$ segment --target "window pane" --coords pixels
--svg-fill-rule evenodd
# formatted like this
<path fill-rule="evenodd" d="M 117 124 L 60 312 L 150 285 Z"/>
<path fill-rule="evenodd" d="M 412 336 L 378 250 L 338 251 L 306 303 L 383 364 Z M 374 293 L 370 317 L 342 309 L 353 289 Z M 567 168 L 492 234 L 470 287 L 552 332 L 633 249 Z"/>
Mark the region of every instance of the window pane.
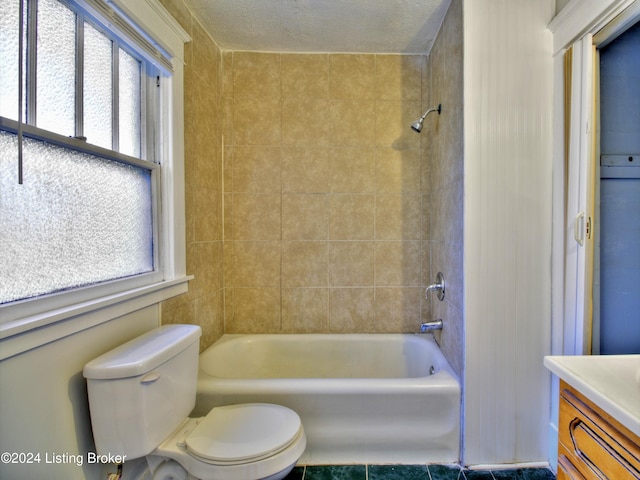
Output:
<path fill-rule="evenodd" d="M 19 0 L 3 0 L 0 4 L 0 116 L 8 117 L 14 120 L 18 120 L 18 100 L 19 70 L 18 66 L 19 58 Z M 25 120 L 23 112 L 23 122 Z"/>
<path fill-rule="evenodd" d="M 84 90 L 83 94 L 84 104 L 84 135 L 89 143 L 106 148 L 112 149 L 112 82 L 112 41 L 88 23 L 84 23 Z"/>
<path fill-rule="evenodd" d="M 24 184 L 18 186 L 15 161 L 17 145 L 16 135 L 0 131 L 0 304 L 103 281 L 153 271 L 153 247 L 151 193 L 151 175 L 148 170 L 111 161 L 27 138 L 24 139 Z"/>
<path fill-rule="evenodd" d="M 60 2 L 56 0 L 39 0 L 38 5 L 37 77 L 36 85 L 37 91 L 37 116 L 36 123 L 38 127 L 67 136 L 75 136 L 75 14 Z"/>
<path fill-rule="evenodd" d="M 140 157 L 140 131 L 141 114 L 140 110 L 141 98 L 141 77 L 140 62 L 120 48 L 119 53 L 119 152 L 136 157 Z"/>

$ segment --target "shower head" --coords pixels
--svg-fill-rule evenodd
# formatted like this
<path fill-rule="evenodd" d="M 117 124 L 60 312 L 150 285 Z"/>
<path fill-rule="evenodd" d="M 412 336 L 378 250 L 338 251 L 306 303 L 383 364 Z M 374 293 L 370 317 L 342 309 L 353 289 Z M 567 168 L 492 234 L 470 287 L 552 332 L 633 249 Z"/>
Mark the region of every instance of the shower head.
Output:
<path fill-rule="evenodd" d="M 428 114 L 432 112 L 437 111 L 439 115 L 441 112 L 441 104 L 440 104 L 436 107 L 432 108 L 428 110 L 417 120 L 411 125 L 411 129 L 418 133 L 420 133 L 423 127 L 423 123 Z"/>

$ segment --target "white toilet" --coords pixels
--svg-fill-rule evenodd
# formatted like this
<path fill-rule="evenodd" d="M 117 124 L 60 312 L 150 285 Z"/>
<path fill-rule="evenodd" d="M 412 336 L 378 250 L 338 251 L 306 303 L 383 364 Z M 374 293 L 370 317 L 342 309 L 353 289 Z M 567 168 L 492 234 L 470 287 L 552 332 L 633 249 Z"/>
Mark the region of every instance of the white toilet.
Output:
<path fill-rule="evenodd" d="M 108 352 L 85 365 L 83 373 L 87 381 L 92 426 L 97 455 L 126 455 L 125 461 L 145 456 L 154 479 L 267 480 L 281 480 L 291 471 L 306 447 L 306 439 L 299 416 L 288 408 L 270 404 L 246 404 L 215 407 L 203 418 L 188 418 L 195 404 L 198 366 L 200 327 L 191 325 L 169 325 L 157 328 Z"/>

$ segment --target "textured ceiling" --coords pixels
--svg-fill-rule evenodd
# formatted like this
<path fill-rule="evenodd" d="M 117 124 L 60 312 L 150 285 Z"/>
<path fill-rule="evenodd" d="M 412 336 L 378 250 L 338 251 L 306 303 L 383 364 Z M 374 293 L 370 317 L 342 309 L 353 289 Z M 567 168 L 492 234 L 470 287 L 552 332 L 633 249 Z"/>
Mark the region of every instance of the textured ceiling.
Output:
<path fill-rule="evenodd" d="M 220 48 L 231 50 L 286 52 L 398 53 L 429 53 L 451 0 L 186 0 Z"/>

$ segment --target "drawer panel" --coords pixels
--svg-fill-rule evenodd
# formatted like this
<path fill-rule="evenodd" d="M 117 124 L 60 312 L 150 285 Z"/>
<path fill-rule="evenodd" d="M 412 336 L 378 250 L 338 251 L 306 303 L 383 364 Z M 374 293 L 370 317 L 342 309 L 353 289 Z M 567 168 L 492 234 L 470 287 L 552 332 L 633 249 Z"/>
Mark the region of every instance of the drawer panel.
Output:
<path fill-rule="evenodd" d="M 588 470 L 582 472 L 579 468 L 586 469 L 586 467 L 574 458 L 572 454 L 560 443 L 558 453 L 558 463 L 557 480 L 594 480 L 598 477 L 594 477 Z"/>
<path fill-rule="evenodd" d="M 624 436 L 571 389 L 561 389 L 559 433 L 559 441 L 566 449 L 574 460 L 573 464 L 582 462 L 595 477 L 600 479 L 633 480 L 640 479 L 640 449 L 637 444 Z M 585 469 L 575 465 L 585 474 Z"/>

